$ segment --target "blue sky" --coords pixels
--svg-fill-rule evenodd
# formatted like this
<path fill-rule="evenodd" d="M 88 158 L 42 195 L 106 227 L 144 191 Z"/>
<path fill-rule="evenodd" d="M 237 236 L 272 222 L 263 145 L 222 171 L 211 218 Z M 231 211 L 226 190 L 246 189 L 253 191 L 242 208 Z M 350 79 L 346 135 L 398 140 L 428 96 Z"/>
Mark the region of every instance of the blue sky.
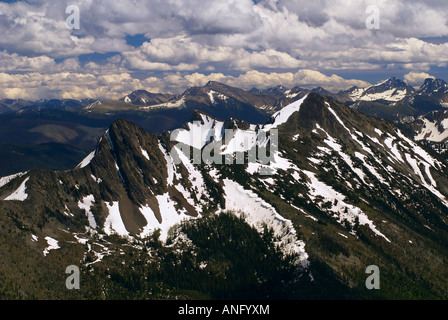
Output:
<path fill-rule="evenodd" d="M 188 87 L 202 85 L 212 80 L 247 89 L 254 87 L 265 88 L 278 85 L 312 87 L 321 86 L 333 91 L 339 91 L 355 85 L 363 87 L 394 75 L 417 87 L 428 77 L 436 77 L 448 80 L 448 0 L 394 0 L 317 0 L 313 1 L 293 0 L 183 0 L 175 1 L 153 0 L 70 0 L 51 1 L 34 0 L 30 1 L 0 1 L 0 98 L 38 99 L 43 98 L 118 98 L 136 89 L 145 89 L 149 91 L 180 93 Z M 69 4 L 79 7 L 80 29 L 66 29 L 66 8 Z M 366 20 L 370 17 L 365 8 L 374 4 L 378 9 L 379 29 L 373 30 L 366 27 Z"/>

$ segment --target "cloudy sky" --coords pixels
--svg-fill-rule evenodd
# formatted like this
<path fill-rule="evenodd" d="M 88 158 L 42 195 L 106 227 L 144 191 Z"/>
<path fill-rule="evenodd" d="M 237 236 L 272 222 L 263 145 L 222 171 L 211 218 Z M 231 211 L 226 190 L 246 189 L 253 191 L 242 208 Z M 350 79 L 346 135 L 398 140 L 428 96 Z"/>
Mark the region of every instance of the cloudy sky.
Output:
<path fill-rule="evenodd" d="M 179 93 L 191 86 L 203 85 L 210 80 L 218 81 L 243 88 L 265 88 L 278 85 L 312 87 L 320 86 L 336 91 L 354 86 L 366 86 L 392 76 L 398 77 L 417 87 L 427 77 L 436 77 L 448 80 L 448 0 L 260 0 L 119 0 L 0 1 L 0 98 L 38 99 L 43 98 L 89 98 L 116 99 L 136 89 L 145 89 L 149 91 Z M 379 29 L 366 28 L 366 20 L 373 23 L 371 11 L 366 11 L 369 5 L 375 5 L 379 10 Z M 65 10 L 70 4 L 79 7 L 79 29 L 66 28 L 75 22 Z"/>

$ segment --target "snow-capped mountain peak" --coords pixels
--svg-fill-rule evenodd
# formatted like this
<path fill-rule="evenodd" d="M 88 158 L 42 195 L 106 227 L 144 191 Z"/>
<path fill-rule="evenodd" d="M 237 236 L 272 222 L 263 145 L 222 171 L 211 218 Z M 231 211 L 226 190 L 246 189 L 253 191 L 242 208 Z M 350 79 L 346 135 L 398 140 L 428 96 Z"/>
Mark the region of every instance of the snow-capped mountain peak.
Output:
<path fill-rule="evenodd" d="M 419 89 L 416 94 L 419 95 L 426 95 L 431 96 L 435 94 L 448 93 L 448 83 L 441 79 L 431 78 L 427 78 Z"/>
<path fill-rule="evenodd" d="M 400 101 L 414 94 L 415 89 L 407 84 L 403 81 L 394 77 L 392 77 L 378 83 L 365 88 L 357 88 L 355 87 L 349 90 L 349 95 L 353 101 L 383 101 L 387 103 L 391 103 Z"/>

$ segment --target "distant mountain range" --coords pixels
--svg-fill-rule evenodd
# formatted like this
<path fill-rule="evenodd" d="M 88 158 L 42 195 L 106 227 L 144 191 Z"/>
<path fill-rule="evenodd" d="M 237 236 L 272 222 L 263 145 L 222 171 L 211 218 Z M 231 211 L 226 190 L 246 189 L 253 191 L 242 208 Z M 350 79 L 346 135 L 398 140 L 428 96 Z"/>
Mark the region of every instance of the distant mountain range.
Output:
<path fill-rule="evenodd" d="M 247 92 L 211 82 L 207 86 L 188 90 L 182 96 L 153 106 L 162 109 L 189 109 L 196 105 L 225 107 L 227 111 L 263 110 L 274 94 L 279 97 L 276 101 L 295 100 L 276 111 L 263 123 L 251 123 L 234 117 L 220 119 L 197 109 L 181 127 L 155 135 L 124 119 L 115 120 L 102 134 L 93 150 L 73 169 L 62 171 L 32 169 L 0 179 L 0 239 L 4 253 L 0 266 L 0 297 L 71 299 L 193 299 L 272 299 L 445 299 L 448 274 L 448 163 L 439 155 L 415 142 L 392 123 L 366 115 L 337 101 L 316 93 L 276 88 L 269 92 Z M 82 283 L 80 290 L 66 290 L 64 271 L 69 264 L 80 267 Z M 369 290 L 366 286 L 366 267 L 373 264 L 381 270 L 381 290 Z M 270 162 L 247 158 L 250 152 L 259 153 L 267 150 Z M 406 87 L 394 94 L 383 84 L 383 99 L 404 94 Z M 194 154 L 213 156 L 213 162 L 198 161 Z M 366 89 L 360 96 L 380 94 Z M 235 163 L 239 156 L 243 164 Z"/>
<path fill-rule="evenodd" d="M 155 93 L 151 93 L 145 90 L 136 90 L 130 94 L 120 99 L 120 101 L 124 101 L 125 103 L 129 103 L 137 105 L 152 105 L 164 103 L 172 99 L 174 96 L 170 94 Z"/>
<path fill-rule="evenodd" d="M 248 91 L 211 81 L 204 86 L 190 88 L 180 95 L 175 95 L 163 93 L 152 93 L 145 90 L 137 90 L 127 95 L 115 102 L 106 100 L 102 101 L 87 99 L 82 100 L 62 99 L 32 101 L 7 99 L 0 100 L 0 113 L 20 111 L 19 110 L 48 108 L 73 111 L 82 110 L 91 112 L 105 110 L 104 104 L 123 110 L 141 110 L 183 108 L 211 109 L 218 106 L 227 110 L 222 112 L 223 119 L 230 115 L 226 111 L 242 113 L 245 117 L 247 113 L 258 112 L 271 114 L 293 101 L 301 98 L 305 94 L 311 92 L 318 93 L 348 105 L 365 113 L 390 120 L 398 120 L 410 116 L 416 117 L 432 111 L 448 107 L 448 85 L 443 79 L 427 78 L 418 90 L 399 79 L 392 77 L 378 83 L 365 88 L 353 87 L 349 89 L 335 93 L 329 91 L 321 87 L 310 89 L 296 87 L 289 89 L 283 86 L 279 86 L 262 90 L 254 88 Z M 253 122 L 260 120 L 254 118 Z"/>
<path fill-rule="evenodd" d="M 418 115 L 442 108 L 448 107 L 448 85 L 444 80 L 431 78 L 426 79 L 420 88 L 416 89 L 400 79 L 392 77 L 365 88 L 354 87 L 337 93 L 330 92 L 321 87 L 314 88 L 310 90 L 299 87 L 288 89 L 283 86 L 279 86 L 262 90 L 254 88 L 246 91 L 215 82 L 209 82 L 206 86 L 189 89 L 179 96 L 168 99 L 166 95 L 152 94 L 142 90 L 136 91 L 120 100 L 139 105 L 151 106 L 157 108 L 173 108 L 194 103 L 202 103 L 212 105 L 224 101 L 228 98 L 241 102 L 272 113 L 280 109 L 294 99 L 298 99 L 308 92 L 318 93 L 336 100 L 366 113 L 369 103 L 386 106 L 393 110 L 385 118 L 390 118 L 394 120 L 410 115 L 406 113 L 392 114 L 399 105 L 407 105 L 412 115 Z M 157 97 L 160 95 L 166 99 L 158 100 L 150 97 Z"/>
<path fill-rule="evenodd" d="M 77 153 L 73 148 L 78 148 L 81 154 L 88 148 L 92 148 L 101 134 L 116 118 L 127 118 L 151 133 L 156 134 L 179 127 L 188 120 L 195 110 L 200 110 L 218 119 L 236 118 L 251 123 L 264 123 L 272 114 L 309 93 L 316 93 L 331 98 L 363 113 L 391 121 L 413 136 L 426 138 L 444 136 L 444 127 L 437 124 L 431 125 L 423 119 L 431 119 L 432 112 L 441 112 L 446 108 L 448 101 L 448 90 L 447 83 L 440 79 L 427 78 L 421 88 L 415 89 L 399 79 L 393 77 L 366 88 L 355 87 L 335 93 L 330 92 L 322 87 L 307 89 L 299 87 L 289 88 L 282 86 L 265 89 L 244 90 L 212 81 L 201 87 L 193 87 L 178 95 L 159 93 L 153 93 L 143 90 L 137 90 L 118 100 L 100 100 L 86 99 L 82 100 L 62 99 L 31 101 L 6 99 L 0 101 L 0 145 L 4 146 L 4 159 L 16 159 L 14 169 L 7 165 L 0 168 L 0 175 L 12 173 L 18 168 L 27 169 L 33 164 L 33 157 L 18 156 L 26 146 L 31 146 L 38 156 L 49 152 L 48 147 L 57 147 L 54 143 L 67 145 L 74 157 Z M 43 168 L 64 168 L 68 162 L 55 166 L 49 161 L 47 166 L 39 165 Z M 47 144 L 41 151 L 39 144 Z M 71 157 L 70 164 L 75 159 Z"/>

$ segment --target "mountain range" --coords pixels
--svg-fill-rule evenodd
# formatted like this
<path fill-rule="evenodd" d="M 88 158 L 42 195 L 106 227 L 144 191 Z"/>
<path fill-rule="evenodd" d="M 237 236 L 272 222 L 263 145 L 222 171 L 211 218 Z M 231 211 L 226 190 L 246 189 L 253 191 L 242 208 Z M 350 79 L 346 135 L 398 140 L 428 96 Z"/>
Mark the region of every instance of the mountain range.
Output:
<path fill-rule="evenodd" d="M 145 90 L 137 90 L 125 96 L 117 101 L 85 99 L 81 100 L 67 99 L 58 99 L 31 101 L 16 99 L 4 99 L 0 101 L 0 113 L 25 112 L 30 110 L 37 111 L 45 109 L 54 109 L 68 111 L 80 111 L 86 113 L 99 113 L 106 114 L 126 111 L 126 112 L 149 111 L 175 109 L 199 109 L 212 114 L 219 112 L 215 116 L 225 118 L 231 116 L 253 122 L 261 122 L 266 120 L 266 115 L 271 115 L 286 105 L 300 98 L 305 94 L 311 92 L 318 93 L 348 105 L 364 113 L 394 121 L 402 121 L 408 118 L 421 116 L 431 111 L 442 109 L 448 107 L 448 85 L 443 79 L 427 78 L 418 90 L 398 78 L 392 77 L 378 83 L 365 88 L 354 87 L 334 93 L 319 87 L 312 89 L 297 87 L 289 89 L 283 86 L 279 86 L 262 90 L 254 88 L 250 90 L 244 90 L 213 81 L 208 82 L 204 87 L 192 87 L 180 95 L 176 95 L 164 93 L 152 93 Z"/>
<path fill-rule="evenodd" d="M 237 90 L 218 83 L 210 83 L 205 86 L 188 90 L 180 96 L 151 106 L 132 104 L 139 110 L 191 110 L 199 105 L 220 115 L 233 114 L 223 118 L 200 109 L 190 113 L 190 118 L 180 126 L 154 134 L 124 118 L 115 120 L 103 132 L 89 154 L 72 169 L 60 171 L 31 169 L 0 178 L 0 234 L 3 254 L 0 264 L 0 296 L 8 298 L 161 299 L 233 299 L 237 298 L 338 299 L 445 299 L 447 294 L 448 262 L 448 163 L 441 155 L 415 141 L 411 136 L 390 122 L 370 116 L 322 94 L 301 89 Z M 410 95 L 410 88 L 388 89 L 392 81 L 364 90 L 353 89 L 359 98 L 379 97 L 393 106 L 392 98 Z M 80 290 L 66 290 L 64 269 L 71 264 L 80 267 L 82 284 Z M 381 271 L 381 290 L 369 290 L 366 286 L 366 267 L 376 265 Z M 235 114 L 248 116 L 256 111 L 254 118 L 265 116 L 266 120 L 258 123 L 239 118 Z M 81 111 L 87 114 L 106 104 L 102 102 Z"/>
<path fill-rule="evenodd" d="M 280 85 L 276 87 L 261 90 L 256 88 L 249 90 L 244 90 L 213 81 L 209 81 L 204 87 L 192 87 L 180 95 L 175 95 L 167 93 L 152 93 L 145 90 L 137 90 L 118 100 L 129 105 L 142 106 L 153 106 L 157 108 L 174 108 L 185 105 L 187 106 L 194 101 L 208 105 L 224 101 L 228 98 L 241 103 L 245 103 L 260 109 L 270 110 L 271 114 L 283 106 L 280 101 L 286 99 L 291 99 L 309 92 L 315 92 L 346 104 L 351 105 L 366 102 L 374 102 L 389 105 L 400 103 L 411 105 L 417 112 L 426 112 L 448 106 L 448 85 L 443 79 L 429 78 L 425 79 L 424 83 L 417 89 L 395 77 L 391 77 L 376 84 L 363 88 L 354 87 L 334 93 L 320 87 L 306 89 L 298 86 L 290 89 Z M 2 113 L 31 108 L 55 108 L 71 110 L 80 109 L 90 109 L 100 105 L 98 100 L 88 99 L 77 100 L 73 99 L 56 99 L 32 101 L 20 99 L 2 99 L 0 103 L 0 112 Z"/>
<path fill-rule="evenodd" d="M 193 87 L 178 95 L 159 93 L 153 93 L 143 90 L 137 90 L 118 100 L 68 99 L 56 99 L 32 101 L 7 99 L 0 101 L 0 160 L 0 175 L 7 175 L 36 166 L 40 168 L 61 170 L 70 168 L 81 160 L 95 144 L 104 131 L 118 118 L 126 118 L 155 135 L 167 130 L 172 130 L 181 126 L 190 119 L 191 114 L 196 110 L 200 110 L 214 117 L 221 119 L 236 118 L 253 124 L 266 122 L 272 114 L 309 93 L 317 93 L 342 103 L 363 113 L 391 121 L 414 137 L 424 136 L 422 130 L 423 118 L 430 117 L 432 112 L 441 112 L 446 106 L 448 89 L 446 82 L 440 79 L 427 78 L 420 88 L 412 88 L 403 81 L 393 77 L 366 88 L 353 88 L 335 93 L 330 92 L 321 87 L 307 89 L 300 87 L 288 88 L 281 86 L 261 90 L 254 88 L 250 90 L 244 90 L 212 81 L 201 87 Z M 50 153 L 59 154 L 61 149 L 67 149 L 67 156 L 44 162 L 40 160 Z M 442 144 L 424 140 L 439 150 Z M 440 135 L 436 131 L 433 136 Z M 439 125 L 438 130 L 444 130 Z"/>
<path fill-rule="evenodd" d="M 180 95 L 176 95 L 165 93 L 152 93 L 145 90 L 137 90 L 125 96 L 117 101 L 85 99 L 81 100 L 67 99 L 58 99 L 31 101 L 16 99 L 5 99 L 0 101 L 0 113 L 39 111 L 45 109 L 53 109 L 83 113 L 96 113 L 108 115 L 114 115 L 118 113 L 155 112 L 155 111 L 168 113 L 168 109 L 187 109 L 191 110 L 200 109 L 217 117 L 226 118 L 232 116 L 255 123 L 265 121 L 271 115 L 286 105 L 302 97 L 305 93 L 314 92 L 332 98 L 364 113 L 396 122 L 408 122 L 429 112 L 446 108 L 448 104 L 448 84 L 442 79 L 430 78 L 426 79 L 420 88 L 414 88 L 398 78 L 392 77 L 378 83 L 365 88 L 354 87 L 334 93 L 320 87 L 308 89 L 299 86 L 289 89 L 281 85 L 273 88 L 244 90 L 217 82 L 211 81 L 201 87 L 193 87 L 188 89 Z M 177 127 L 179 123 L 170 127 L 156 128 L 159 132 L 165 129 L 171 129 Z"/>
<path fill-rule="evenodd" d="M 398 120 L 407 116 L 421 115 L 431 111 L 448 107 L 448 85 L 444 80 L 432 78 L 426 79 L 420 88 L 416 89 L 398 78 L 392 77 L 378 83 L 365 88 L 352 87 L 350 89 L 333 93 L 321 87 L 310 89 L 298 87 L 288 89 L 283 86 L 279 86 L 262 90 L 254 88 L 247 91 L 232 87 L 216 82 L 209 82 L 203 87 L 196 87 L 189 89 L 179 96 L 172 96 L 168 100 L 164 94 L 157 94 L 166 98 L 161 100 L 147 98 L 158 95 L 141 90 L 135 91 L 120 100 L 137 105 L 142 105 L 155 108 L 168 108 L 187 107 L 193 103 L 197 108 L 199 104 L 211 105 L 226 102 L 228 98 L 254 107 L 261 110 L 265 110 L 271 114 L 280 109 L 295 99 L 299 99 L 305 94 L 311 92 L 318 93 L 348 105 L 365 113 L 375 113 L 374 116 L 391 120 Z M 379 112 L 374 106 L 391 109 L 387 112 Z"/>

